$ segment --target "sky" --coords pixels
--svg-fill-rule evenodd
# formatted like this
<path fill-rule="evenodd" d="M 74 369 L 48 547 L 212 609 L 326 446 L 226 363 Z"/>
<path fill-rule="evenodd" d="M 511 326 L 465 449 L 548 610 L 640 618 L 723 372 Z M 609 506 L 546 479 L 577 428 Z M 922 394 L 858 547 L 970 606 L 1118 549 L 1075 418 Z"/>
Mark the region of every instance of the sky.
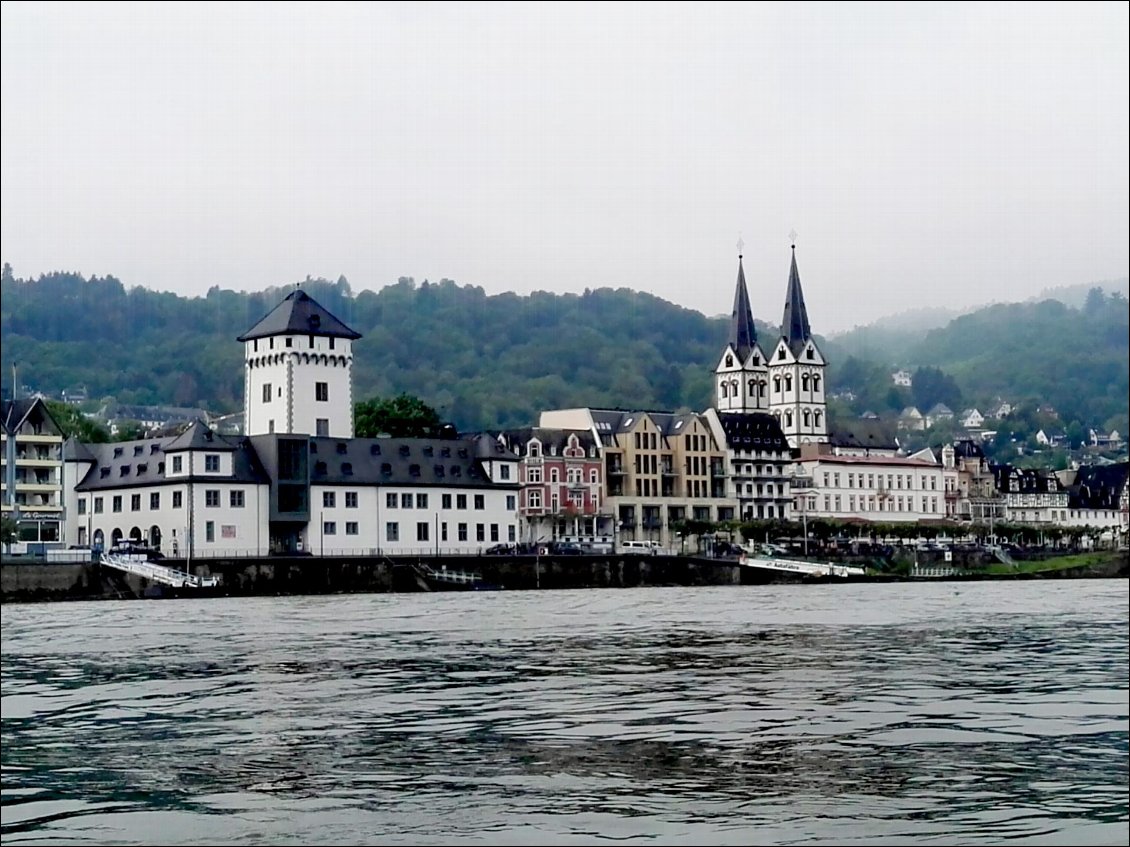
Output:
<path fill-rule="evenodd" d="M 813 330 L 825 335 L 908 309 L 1026 299 L 1046 288 L 1118 278 L 1130 274 L 1130 23 L 1127 3 L 710 4 L 264 3 L 4 3 L 0 11 L 0 251 L 20 278 L 62 269 L 195 296 L 214 286 L 249 291 L 315 277 L 347 277 L 354 291 L 379 289 L 403 276 L 478 285 L 489 294 L 627 286 L 711 315 L 730 313 L 741 238 L 754 315 L 776 324 L 783 309 L 792 233 Z"/>

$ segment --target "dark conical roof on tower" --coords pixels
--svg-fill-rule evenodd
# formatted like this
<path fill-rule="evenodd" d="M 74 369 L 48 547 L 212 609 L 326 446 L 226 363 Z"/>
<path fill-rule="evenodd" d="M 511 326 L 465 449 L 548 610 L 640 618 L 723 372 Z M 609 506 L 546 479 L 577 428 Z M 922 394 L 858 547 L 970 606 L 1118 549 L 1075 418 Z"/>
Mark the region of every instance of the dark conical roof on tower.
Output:
<path fill-rule="evenodd" d="M 745 279 L 741 255 L 739 255 L 739 267 L 733 309 L 729 343 L 741 361 L 745 362 L 756 343 L 756 332 Z"/>
<path fill-rule="evenodd" d="M 347 326 L 302 290 L 295 290 L 254 326 L 236 339 L 240 342 L 277 335 L 300 334 L 358 339 L 362 336 Z"/>
<path fill-rule="evenodd" d="M 795 356 L 811 338 L 811 330 L 800 281 L 795 255 L 795 245 L 793 245 L 791 267 L 781 329 L 782 336 Z"/>

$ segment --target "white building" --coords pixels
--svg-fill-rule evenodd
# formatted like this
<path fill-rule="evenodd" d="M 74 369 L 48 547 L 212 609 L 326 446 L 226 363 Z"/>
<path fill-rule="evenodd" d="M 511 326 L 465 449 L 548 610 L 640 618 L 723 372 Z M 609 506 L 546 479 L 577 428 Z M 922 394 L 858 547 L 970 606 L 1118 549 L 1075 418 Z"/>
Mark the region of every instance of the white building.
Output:
<path fill-rule="evenodd" d="M 802 448 L 796 471 L 795 516 L 830 518 L 860 518 L 875 522 L 902 522 L 933 521 L 945 519 L 945 474 L 940 463 L 924 458 L 885 456 L 858 456 L 823 453 L 811 448 Z"/>
<path fill-rule="evenodd" d="M 306 552 L 322 555 L 473 553 L 517 538 L 518 458 L 493 438 L 352 438 L 351 342 L 360 337 L 301 291 L 295 292 L 244 336 L 247 436 L 223 436 L 197 420 L 179 435 L 113 444 L 81 444 L 68 440 L 64 450 L 67 515 L 64 540 L 70 544 L 106 547 L 130 538 L 177 557 L 231 557 Z"/>
<path fill-rule="evenodd" d="M 912 387 L 913 382 L 912 373 L 904 369 L 901 369 L 891 374 L 892 381 L 895 386 L 906 387 Z"/>
<path fill-rule="evenodd" d="M 16 521 L 18 537 L 21 542 L 55 542 L 59 541 L 64 514 L 63 491 L 62 433 L 42 398 L 7 400 L 0 403 L 0 513 Z"/>

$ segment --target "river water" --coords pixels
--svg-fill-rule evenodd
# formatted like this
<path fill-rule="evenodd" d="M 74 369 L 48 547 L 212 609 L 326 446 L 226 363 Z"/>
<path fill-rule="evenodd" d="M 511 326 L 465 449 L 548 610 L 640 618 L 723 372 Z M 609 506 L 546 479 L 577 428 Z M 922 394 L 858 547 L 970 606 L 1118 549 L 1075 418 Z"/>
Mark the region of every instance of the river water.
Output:
<path fill-rule="evenodd" d="M 453 593 L 6 605 L 2 608 L 2 842 L 125 844 L 584 844 L 610 842 L 681 844 L 1126 843 L 1128 838 L 1128 592 L 1124 580 L 1098 580 Z"/>

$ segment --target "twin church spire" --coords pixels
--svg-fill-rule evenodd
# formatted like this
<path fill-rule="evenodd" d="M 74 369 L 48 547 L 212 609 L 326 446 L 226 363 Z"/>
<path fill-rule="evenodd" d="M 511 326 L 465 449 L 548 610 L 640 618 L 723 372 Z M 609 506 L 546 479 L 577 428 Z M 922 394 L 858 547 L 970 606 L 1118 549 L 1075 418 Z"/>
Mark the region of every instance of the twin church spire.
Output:
<path fill-rule="evenodd" d="M 826 407 L 823 372 L 826 365 L 814 340 L 803 294 L 793 243 L 790 269 L 780 334 L 766 356 L 759 344 L 744 272 L 742 245 L 739 240 L 739 265 L 728 342 L 716 371 L 715 406 L 719 412 L 743 414 L 769 413 L 775 415 L 792 446 L 827 440 Z"/>

